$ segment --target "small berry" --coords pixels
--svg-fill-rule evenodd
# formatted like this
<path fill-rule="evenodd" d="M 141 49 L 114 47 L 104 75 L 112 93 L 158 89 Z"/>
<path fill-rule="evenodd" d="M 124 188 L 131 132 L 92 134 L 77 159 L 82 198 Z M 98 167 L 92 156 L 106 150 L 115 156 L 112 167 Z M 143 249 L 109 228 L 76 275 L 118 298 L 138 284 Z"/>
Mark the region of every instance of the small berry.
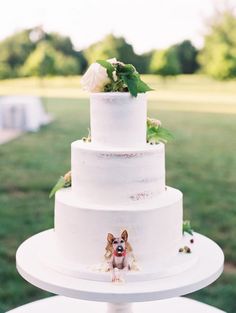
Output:
<path fill-rule="evenodd" d="M 192 245 L 194 243 L 194 239 L 191 239 L 190 242 Z"/>
<path fill-rule="evenodd" d="M 185 253 L 191 253 L 191 249 L 187 246 L 185 246 L 184 249 Z"/>
<path fill-rule="evenodd" d="M 181 248 L 179 250 L 180 253 L 184 252 L 184 250 L 185 249 Z"/>

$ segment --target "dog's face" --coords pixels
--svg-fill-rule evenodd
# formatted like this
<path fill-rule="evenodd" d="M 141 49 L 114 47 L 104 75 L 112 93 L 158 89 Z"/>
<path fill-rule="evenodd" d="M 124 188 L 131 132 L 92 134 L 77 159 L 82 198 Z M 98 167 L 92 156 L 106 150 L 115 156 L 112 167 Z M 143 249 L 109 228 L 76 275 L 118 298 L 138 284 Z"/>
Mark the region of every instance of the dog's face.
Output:
<path fill-rule="evenodd" d="M 107 237 L 107 239 L 110 245 L 112 245 L 113 251 L 116 251 L 116 253 L 122 255 L 122 254 L 126 249 L 126 245 L 128 238 L 128 233 L 125 229 L 125 231 L 123 231 L 120 237 L 114 237 L 113 234 L 109 233 Z"/>

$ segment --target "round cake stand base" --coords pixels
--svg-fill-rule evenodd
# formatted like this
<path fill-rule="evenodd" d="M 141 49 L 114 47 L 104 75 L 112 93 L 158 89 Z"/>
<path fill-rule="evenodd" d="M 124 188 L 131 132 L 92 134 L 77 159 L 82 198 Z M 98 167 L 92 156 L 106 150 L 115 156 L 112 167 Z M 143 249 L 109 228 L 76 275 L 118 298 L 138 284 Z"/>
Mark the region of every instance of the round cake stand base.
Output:
<path fill-rule="evenodd" d="M 199 234 L 194 235 L 196 245 L 195 250 L 198 254 L 198 261 L 189 269 L 179 274 L 174 275 L 155 280 L 135 282 L 119 283 L 104 282 L 85 280 L 63 274 L 48 266 L 39 258 L 36 250 L 42 237 L 46 246 L 47 240 L 38 233 L 24 242 L 19 248 L 16 255 L 17 268 L 20 274 L 30 283 L 40 288 L 56 294 L 63 295 L 69 297 L 92 301 L 97 301 L 120 304 L 122 305 L 109 305 L 110 310 L 120 307 L 122 312 L 122 308 L 123 303 L 152 301 L 174 297 L 190 293 L 205 287 L 217 279 L 223 271 L 224 256 L 220 247 L 214 242 L 206 237 Z M 126 311 L 130 310 L 130 306 L 126 305 Z"/>
<path fill-rule="evenodd" d="M 79 312 L 83 313 L 87 312 L 92 313 L 107 313 L 107 308 L 105 303 L 97 302 L 91 302 L 69 298 L 61 296 L 55 296 L 30 303 L 17 308 L 7 312 L 8 313 L 40 313 L 44 312 L 51 313 L 79 313 Z M 133 303 L 133 313 L 165 313 L 169 312 L 180 313 L 186 312 L 197 313 L 225 313 L 218 309 L 200 302 L 186 298 L 180 297 L 166 300 L 162 300 L 151 302 Z M 118 311 L 121 313 L 122 311 Z"/>

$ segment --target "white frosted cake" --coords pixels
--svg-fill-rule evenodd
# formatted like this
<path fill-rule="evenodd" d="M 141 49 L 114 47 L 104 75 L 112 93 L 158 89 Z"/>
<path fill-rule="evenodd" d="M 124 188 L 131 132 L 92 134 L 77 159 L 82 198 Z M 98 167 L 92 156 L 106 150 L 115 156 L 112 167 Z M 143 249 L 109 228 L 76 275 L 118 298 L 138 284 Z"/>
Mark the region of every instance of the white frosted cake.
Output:
<path fill-rule="evenodd" d="M 187 231 L 183 227 L 183 216 L 182 193 L 178 190 L 166 186 L 165 177 L 165 144 L 171 137 L 170 132 L 161 126 L 161 121 L 147 117 L 147 98 L 145 92 L 152 90 L 141 78 L 133 65 L 120 62 L 115 59 L 109 60 L 99 60 L 91 65 L 82 79 L 82 84 L 85 89 L 90 92 L 90 132 L 88 137 L 71 143 L 71 171 L 59 179 L 50 195 L 56 194 L 55 199 L 55 229 L 53 239 L 47 260 L 55 268 L 68 275 L 90 280 L 120 282 L 125 280 L 130 282 L 154 279 L 176 274 L 190 267 L 195 260 L 190 254 L 191 250 L 186 244 L 183 234 L 183 230 L 192 234 L 190 224 L 186 223 Z"/>
<path fill-rule="evenodd" d="M 129 242 L 132 248 L 133 265 L 129 266 L 130 272 L 134 271 L 137 279 L 145 279 L 145 277 L 155 276 L 155 271 L 159 275 L 178 254 L 182 238 L 182 192 L 165 186 L 165 151 L 163 142 L 152 146 L 146 142 L 147 130 L 147 102 L 145 94 L 139 94 L 136 98 L 127 92 L 103 92 L 91 94 L 90 99 L 91 143 L 81 140 L 73 142 L 71 146 L 71 159 L 72 187 L 57 191 L 55 201 L 55 233 L 57 247 L 67 267 L 67 273 L 89 279 L 107 280 L 109 275 L 104 256 L 107 243 L 107 233 L 113 234 L 118 238 L 124 229 L 128 232 Z"/>

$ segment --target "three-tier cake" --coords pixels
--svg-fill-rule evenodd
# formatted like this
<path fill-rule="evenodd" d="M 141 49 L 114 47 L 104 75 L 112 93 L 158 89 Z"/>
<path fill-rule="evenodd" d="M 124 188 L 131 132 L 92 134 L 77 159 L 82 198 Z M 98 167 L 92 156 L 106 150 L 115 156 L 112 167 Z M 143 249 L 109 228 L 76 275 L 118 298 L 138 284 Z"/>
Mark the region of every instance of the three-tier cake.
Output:
<path fill-rule="evenodd" d="M 107 233 L 111 232 L 118 236 L 122 230 L 126 229 L 129 233 L 129 237 L 137 263 L 142 271 L 151 271 L 178 254 L 182 236 L 182 192 L 165 185 L 165 148 L 163 142 L 156 145 L 149 145 L 146 141 L 147 102 L 145 94 L 139 94 L 136 99 L 128 93 L 92 93 L 90 99 L 91 142 L 85 142 L 81 140 L 73 142 L 71 146 L 71 157 L 72 187 L 60 190 L 56 193 L 55 204 L 55 232 L 59 249 L 68 261 L 87 267 L 100 264 L 103 259 Z"/>

